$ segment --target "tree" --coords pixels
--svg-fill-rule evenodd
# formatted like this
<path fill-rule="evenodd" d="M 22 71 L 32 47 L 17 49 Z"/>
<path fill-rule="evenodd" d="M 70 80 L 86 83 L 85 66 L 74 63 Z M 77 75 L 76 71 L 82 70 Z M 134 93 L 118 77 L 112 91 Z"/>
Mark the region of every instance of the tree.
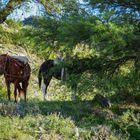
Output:
<path fill-rule="evenodd" d="M 94 44 L 93 47 L 97 48 L 100 54 L 100 58 L 105 69 L 109 71 L 114 71 L 123 64 L 130 59 L 137 62 L 136 67 L 138 67 L 139 62 L 140 48 L 139 49 L 140 41 L 139 42 L 140 35 L 139 31 L 140 31 L 139 17 L 140 11 L 140 1 L 125 0 L 121 1 L 122 0 L 91 0 L 90 3 L 94 8 L 98 8 L 100 12 L 99 13 L 99 17 L 97 14 L 94 18 L 93 15 L 84 14 L 82 15 L 79 11 L 80 8 L 76 2 L 76 0 L 36 0 L 36 2 L 42 3 L 46 10 L 51 15 L 55 15 L 54 18 L 50 18 L 47 22 L 45 20 L 38 24 L 40 25 L 39 28 L 43 24 L 42 32 L 35 29 L 34 35 L 39 36 L 35 40 L 40 43 L 42 41 L 37 41 L 38 39 L 44 41 L 44 48 L 48 45 L 54 45 L 53 42 L 57 41 L 61 44 L 66 46 L 67 48 L 70 46 L 74 46 L 79 43 L 83 42 L 89 45 Z M 7 15 L 19 5 L 26 1 L 22 0 L 10 0 L 4 9 L 0 11 L 0 15 L 1 23 L 6 19 Z"/>
<path fill-rule="evenodd" d="M 57 15 L 61 14 L 61 16 L 65 14 L 63 13 L 73 13 L 78 10 L 77 9 L 78 5 L 75 3 L 77 3 L 76 0 L 52 0 L 54 1 L 48 0 L 10 0 L 6 5 L 4 8 L 1 8 L 0 13 L 0 23 L 3 23 L 6 19 L 8 15 L 12 13 L 13 10 L 21 5 L 26 2 L 29 2 L 34 1 L 42 4 L 46 10 L 48 15 L 54 16 L 52 15 Z"/>
<path fill-rule="evenodd" d="M 10 0 L 6 6 L 4 6 L 6 7 L 1 10 L 0 11 L 0 23 L 3 23 L 6 19 L 7 17 L 15 8 L 17 6 L 26 1 L 24 0 Z"/>
<path fill-rule="evenodd" d="M 119 6 L 126 8 L 130 8 L 134 10 L 135 11 L 140 11 L 140 1 L 136 0 L 104 0 L 106 1 L 102 0 L 90 0 L 91 4 L 95 6 L 102 6 L 100 5 L 104 6 L 102 5 L 106 6 L 104 5 L 108 6 L 121 7 Z"/>

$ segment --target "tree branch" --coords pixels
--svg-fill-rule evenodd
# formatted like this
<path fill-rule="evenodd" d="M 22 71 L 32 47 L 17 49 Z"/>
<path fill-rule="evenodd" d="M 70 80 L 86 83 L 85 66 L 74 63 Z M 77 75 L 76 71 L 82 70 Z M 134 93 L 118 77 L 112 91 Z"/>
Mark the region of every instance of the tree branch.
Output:
<path fill-rule="evenodd" d="M 23 2 L 25 2 L 25 0 L 10 0 L 6 6 L 5 8 L 0 11 L 0 24 L 4 22 L 6 19 L 9 14 L 10 16 L 10 14 L 15 8 L 15 7 Z"/>

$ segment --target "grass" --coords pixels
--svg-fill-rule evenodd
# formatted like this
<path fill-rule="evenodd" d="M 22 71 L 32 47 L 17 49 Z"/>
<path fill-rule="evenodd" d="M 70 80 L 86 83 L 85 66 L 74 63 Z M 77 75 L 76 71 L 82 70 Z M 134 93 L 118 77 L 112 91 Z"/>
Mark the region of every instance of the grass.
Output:
<path fill-rule="evenodd" d="M 6 53 L 13 54 L 24 53 L 28 55 L 30 59 L 30 63 L 32 70 L 30 82 L 27 96 L 28 100 L 26 104 L 22 99 L 20 103 L 16 104 L 12 101 L 7 101 L 7 94 L 5 86 L 4 80 L 5 79 L 1 78 L 2 83 L 0 87 L 0 139 L 3 140 L 70 140 L 139 140 L 140 136 L 140 106 L 139 101 L 140 97 L 138 91 L 136 95 L 132 94 L 127 91 L 121 91 L 111 85 L 110 81 L 106 81 L 106 79 L 102 81 L 95 81 L 98 79 L 93 75 L 88 76 L 87 73 L 83 73 L 83 78 L 80 79 L 82 84 L 78 86 L 78 90 L 79 100 L 75 101 L 71 101 L 71 92 L 68 87 L 55 79 L 52 80 L 48 90 L 49 94 L 49 101 L 44 101 L 41 93 L 38 87 L 37 78 L 37 74 L 39 66 L 43 60 L 39 59 L 36 55 L 27 50 L 25 51 L 24 45 L 21 46 L 17 44 L 16 45 L 13 43 L 19 43 L 18 40 L 22 41 L 19 34 L 16 35 L 12 33 L 17 31 L 11 29 L 14 24 L 11 24 L 11 27 L 8 26 L 0 27 L 0 31 L 2 35 L 0 35 L 1 42 L 0 47 L 0 53 Z M 112 104 L 112 108 L 103 108 L 97 104 L 92 101 L 92 100 L 96 93 L 102 93 L 102 88 L 106 88 L 106 94 L 110 99 Z M 22 27 L 15 27 L 19 30 Z M 107 92 L 108 88 L 110 92 Z M 12 95 L 12 99 L 13 101 L 13 93 Z M 119 91 L 120 93 L 116 92 Z"/>
<path fill-rule="evenodd" d="M 136 98 L 134 95 L 130 98 L 126 98 L 127 94 L 117 94 L 113 93 L 108 95 L 112 103 L 112 108 L 103 108 L 91 100 L 94 96 L 100 90 L 95 90 L 91 93 L 86 95 L 84 94 L 79 95 L 79 100 L 75 101 L 71 101 L 71 93 L 70 89 L 65 86 L 61 84 L 61 82 L 55 79 L 52 80 L 48 90 L 49 94 L 49 101 L 44 101 L 41 93 L 38 88 L 36 74 L 37 70 L 33 72 L 31 78 L 28 91 L 27 99 L 28 99 L 26 104 L 22 99 L 20 103 L 16 104 L 13 101 L 13 93 L 12 96 L 12 102 L 7 101 L 7 95 L 4 81 L 0 88 L 0 139 L 5 140 L 39 140 L 100 140 L 98 139 L 105 140 L 103 139 L 112 140 L 138 140 L 140 132 L 140 108 L 138 100 L 139 96 L 137 94 Z M 1 78 L 1 82 L 5 79 Z M 86 92 L 84 89 L 84 93 Z"/>
<path fill-rule="evenodd" d="M 23 101 L 17 104 L 10 102 L 1 99 L 0 104 L 0 115 L 1 113 L 0 120 L 0 139 L 39 139 L 39 138 L 44 140 L 47 139 L 75 139 L 73 140 L 80 139 L 91 139 L 106 138 L 110 140 L 122 140 L 120 139 L 129 140 L 138 140 L 140 131 L 139 126 L 139 109 L 134 106 L 131 110 L 126 108 L 120 112 L 117 110 L 124 108 L 118 105 L 114 105 L 110 108 L 102 108 L 93 104 L 92 101 L 51 101 L 45 102 L 36 97 L 28 99 L 27 104 Z"/>

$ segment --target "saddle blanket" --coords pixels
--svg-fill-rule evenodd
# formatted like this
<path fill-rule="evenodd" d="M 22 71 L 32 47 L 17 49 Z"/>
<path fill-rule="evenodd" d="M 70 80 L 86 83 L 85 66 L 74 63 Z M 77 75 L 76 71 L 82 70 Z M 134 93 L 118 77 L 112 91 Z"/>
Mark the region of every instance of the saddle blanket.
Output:
<path fill-rule="evenodd" d="M 26 58 L 28 57 L 24 55 L 21 55 L 17 56 L 11 56 L 16 59 L 17 59 L 25 64 L 29 62 L 28 58 Z"/>

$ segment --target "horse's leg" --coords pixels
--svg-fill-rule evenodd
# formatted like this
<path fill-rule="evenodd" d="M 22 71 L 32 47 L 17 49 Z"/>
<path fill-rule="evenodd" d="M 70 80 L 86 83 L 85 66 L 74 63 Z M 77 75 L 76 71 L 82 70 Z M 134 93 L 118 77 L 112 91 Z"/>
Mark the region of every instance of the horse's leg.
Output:
<path fill-rule="evenodd" d="M 52 77 L 48 77 L 47 79 L 44 79 L 44 83 L 42 89 L 43 94 L 44 98 L 44 100 L 48 100 L 47 88 L 48 88 L 50 82 Z"/>
<path fill-rule="evenodd" d="M 27 98 L 26 100 L 27 90 L 28 84 L 28 80 L 24 80 L 26 81 L 22 82 L 22 84 L 24 95 L 24 99 L 26 103 Z"/>
<path fill-rule="evenodd" d="M 14 91 L 15 103 L 17 103 L 17 94 L 18 84 L 20 83 L 16 82 L 14 84 Z"/>
<path fill-rule="evenodd" d="M 22 89 L 19 83 L 17 87 L 18 89 L 18 94 L 19 92 L 18 97 L 18 101 L 20 101 L 20 98 Z"/>
<path fill-rule="evenodd" d="M 10 91 L 10 82 L 6 81 L 7 90 L 8 96 L 8 98 L 9 102 L 11 98 L 10 97 L 11 92 Z"/>

